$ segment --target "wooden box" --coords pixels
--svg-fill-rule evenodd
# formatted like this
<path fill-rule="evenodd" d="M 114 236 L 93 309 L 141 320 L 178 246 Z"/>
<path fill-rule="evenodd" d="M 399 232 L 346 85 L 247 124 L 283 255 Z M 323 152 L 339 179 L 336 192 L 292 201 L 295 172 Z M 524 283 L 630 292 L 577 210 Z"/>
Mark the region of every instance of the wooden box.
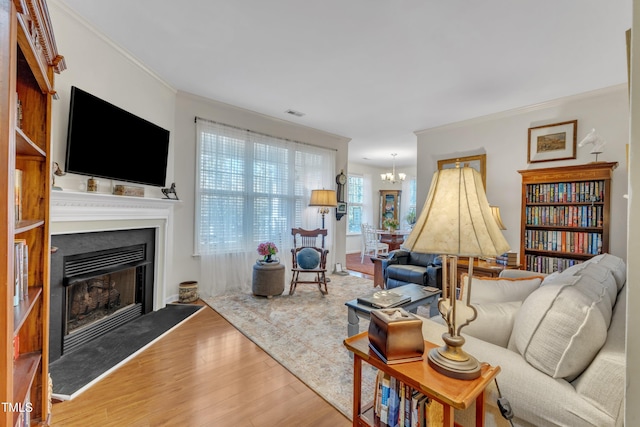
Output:
<path fill-rule="evenodd" d="M 422 360 L 424 351 L 424 341 L 422 333 L 422 320 L 401 308 L 372 310 L 368 333 L 371 348 L 385 363 L 390 364 Z"/>

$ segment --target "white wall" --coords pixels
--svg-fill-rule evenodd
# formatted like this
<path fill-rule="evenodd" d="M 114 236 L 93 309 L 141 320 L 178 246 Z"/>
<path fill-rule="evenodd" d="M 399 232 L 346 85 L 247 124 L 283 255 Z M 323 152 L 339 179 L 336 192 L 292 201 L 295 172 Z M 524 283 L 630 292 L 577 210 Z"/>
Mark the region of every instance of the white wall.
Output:
<path fill-rule="evenodd" d="M 598 160 L 619 162 L 612 181 L 610 252 L 626 260 L 627 225 L 627 201 L 623 196 L 627 191 L 626 145 L 628 141 L 629 115 L 627 85 L 622 85 L 516 110 L 417 132 L 418 186 L 418 207 L 424 204 L 433 174 L 437 168 L 437 160 L 486 153 L 487 159 L 486 189 L 489 202 L 500 207 L 502 220 L 507 228 L 504 234 L 513 251 L 519 251 L 520 243 L 521 197 L 521 176 L 517 170 L 564 166 L 589 163 L 595 160 L 594 155 L 589 154 L 590 146 L 577 149 L 577 159 L 527 164 L 527 150 L 528 128 L 541 125 L 577 119 L 577 137 L 579 142 L 593 127 L 608 142 Z"/>

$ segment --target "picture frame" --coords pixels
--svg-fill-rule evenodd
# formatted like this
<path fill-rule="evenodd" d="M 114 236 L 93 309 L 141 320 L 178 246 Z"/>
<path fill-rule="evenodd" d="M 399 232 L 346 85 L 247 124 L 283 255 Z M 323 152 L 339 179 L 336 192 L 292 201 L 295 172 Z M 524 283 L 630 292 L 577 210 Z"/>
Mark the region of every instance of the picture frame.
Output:
<path fill-rule="evenodd" d="M 527 162 L 530 163 L 576 159 L 577 133 L 577 120 L 572 120 L 558 123 L 533 127 L 528 129 L 528 145 Z"/>
<path fill-rule="evenodd" d="M 336 208 L 335 214 L 338 221 L 345 215 L 347 214 L 347 203 L 345 202 L 338 202 Z"/>
<path fill-rule="evenodd" d="M 475 169 L 479 172 L 482 178 L 483 185 L 486 191 L 486 154 L 480 154 L 471 156 L 451 158 L 449 159 L 438 160 L 437 164 L 438 170 L 442 170 L 446 169 L 455 168 L 458 161 L 461 167 L 466 165 Z"/>

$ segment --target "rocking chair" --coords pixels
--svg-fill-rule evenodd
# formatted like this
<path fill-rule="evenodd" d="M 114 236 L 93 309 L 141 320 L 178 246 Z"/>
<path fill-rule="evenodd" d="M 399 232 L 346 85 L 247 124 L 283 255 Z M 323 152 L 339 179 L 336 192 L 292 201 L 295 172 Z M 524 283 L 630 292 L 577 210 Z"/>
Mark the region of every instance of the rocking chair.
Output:
<path fill-rule="evenodd" d="M 327 287 L 326 268 L 326 263 L 328 250 L 324 248 L 327 229 L 306 230 L 301 228 L 293 228 L 291 232 L 294 240 L 294 244 L 291 250 L 292 254 L 292 277 L 290 287 L 289 295 L 293 295 L 298 283 L 317 283 L 320 291 L 324 295 L 328 293 Z M 302 273 L 304 279 L 306 275 L 306 280 L 301 279 L 300 275 Z M 310 280 L 309 275 L 315 278 L 315 280 Z"/>

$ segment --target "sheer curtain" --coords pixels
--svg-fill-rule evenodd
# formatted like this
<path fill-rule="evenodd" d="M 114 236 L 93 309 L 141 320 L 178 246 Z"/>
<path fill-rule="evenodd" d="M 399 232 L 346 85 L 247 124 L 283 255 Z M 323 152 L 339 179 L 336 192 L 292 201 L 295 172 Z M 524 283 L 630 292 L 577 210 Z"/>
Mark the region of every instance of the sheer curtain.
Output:
<path fill-rule="evenodd" d="M 335 174 L 335 151 L 266 135 L 198 118 L 196 122 L 197 145 L 196 176 L 195 253 L 200 256 L 201 274 L 200 290 L 205 295 L 216 295 L 236 291 L 251 292 L 252 266 L 260 256 L 257 252 L 258 244 L 269 241 L 275 243 L 279 250 L 277 256 L 285 266 L 287 274 L 286 281 L 290 279 L 292 227 L 320 228 L 321 221 L 316 209 L 307 207 L 312 189 L 333 188 L 333 178 Z M 334 215 L 328 214 L 325 225 L 329 232 L 328 246 L 333 243 Z"/>

